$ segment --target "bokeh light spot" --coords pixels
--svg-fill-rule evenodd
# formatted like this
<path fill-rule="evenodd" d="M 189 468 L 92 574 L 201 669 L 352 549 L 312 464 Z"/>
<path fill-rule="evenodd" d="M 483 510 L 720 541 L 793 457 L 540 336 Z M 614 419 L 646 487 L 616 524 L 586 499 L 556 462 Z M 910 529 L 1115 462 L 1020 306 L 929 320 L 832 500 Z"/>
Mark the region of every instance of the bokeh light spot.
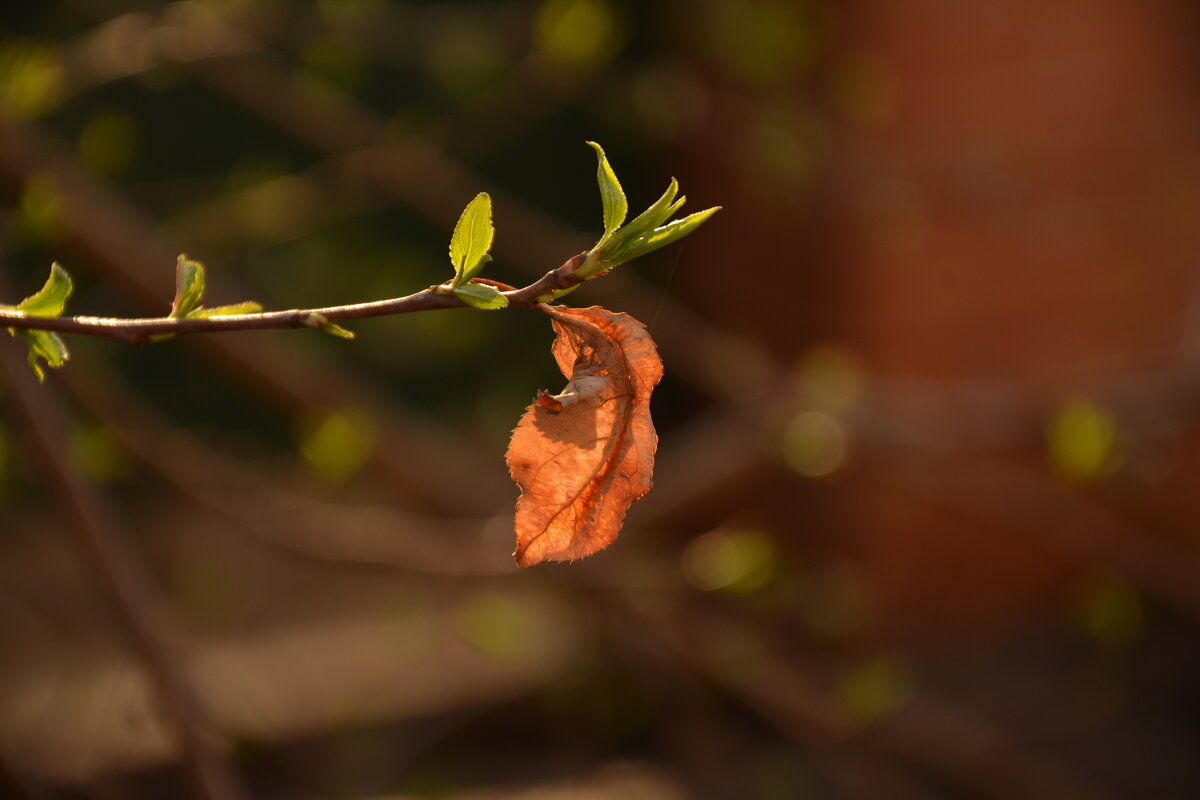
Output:
<path fill-rule="evenodd" d="M 137 133 L 134 121 L 128 114 L 110 111 L 96 113 L 86 122 L 80 136 L 79 145 L 80 156 L 86 165 L 95 172 L 102 175 L 113 176 L 124 172 L 132 162 L 137 148 Z"/>
<path fill-rule="evenodd" d="M 649 133 L 660 138 L 669 139 L 679 135 L 701 122 L 709 106 L 709 99 L 707 89 L 694 72 L 683 64 L 662 64 L 648 67 L 638 72 L 631 83 L 630 100 L 633 109 Z"/>
<path fill-rule="evenodd" d="M 63 233 L 62 217 L 64 212 L 65 202 L 55 178 L 52 174 L 43 172 L 32 175 L 23 188 L 19 204 L 20 213 L 17 222 L 17 231 L 33 240 L 52 241 L 59 239 Z"/>
<path fill-rule="evenodd" d="M 72 462 L 83 475 L 96 482 L 111 482 L 126 477 L 133 470 L 129 456 L 111 427 L 102 426 L 79 427 L 72 431 L 69 441 L 69 451 Z"/>
<path fill-rule="evenodd" d="M 344 409 L 329 413 L 316 423 L 305 426 L 301 433 L 300 451 L 312 471 L 317 475 L 333 483 L 340 483 L 346 481 L 360 470 L 373 453 L 377 442 L 377 426 L 374 419 L 368 412 L 358 409 Z"/>
<path fill-rule="evenodd" d="M 285 175 L 264 182 L 243 192 L 238 199 L 241 220 L 248 230 L 263 241 L 282 241 L 290 239 L 304 232 L 308 224 L 323 202 L 319 192 L 310 179 L 293 175 Z"/>
<path fill-rule="evenodd" d="M 750 592 L 767 584 L 776 574 L 778 567 L 778 554 L 774 543 L 766 533 L 756 530 L 717 529 L 693 539 L 684 550 L 682 556 L 682 568 L 685 578 L 696 587 L 705 591 Z"/>
<path fill-rule="evenodd" d="M 900 665 L 890 658 L 878 657 L 854 665 L 841 676 L 836 687 L 836 694 L 844 711 L 853 723 L 860 725 L 869 725 L 882 720 L 902 703 L 909 693 L 908 682 Z"/>
<path fill-rule="evenodd" d="M 527 650 L 527 646 L 533 633 L 533 622 L 526 611 L 517 603 L 511 599 L 495 592 L 481 592 L 470 597 L 458 608 L 457 619 L 458 628 L 464 637 L 472 644 L 488 655 L 500 661 L 510 662 L 519 660 Z"/>
<path fill-rule="evenodd" d="M 824 344 L 809 349 L 797 364 L 795 381 L 797 392 L 807 407 L 833 412 L 845 411 L 855 405 L 863 395 L 866 380 L 861 367 L 851 350 L 835 344 Z"/>
<path fill-rule="evenodd" d="M 1108 411 L 1086 399 L 1079 398 L 1069 402 L 1061 408 L 1048 426 L 1047 435 L 1048 456 L 1056 471 L 1065 478 L 1081 483 L 1094 483 L 1108 477 L 1120 464 L 1121 460 L 1117 452 L 1117 423 Z"/>
<path fill-rule="evenodd" d="M 24 41 L 13 41 L 0 48 L 0 111 L 11 116 L 22 117 L 36 117 L 49 112 L 58 105 L 62 92 L 62 70 L 56 56 L 48 46 Z"/>
<path fill-rule="evenodd" d="M 603 0 L 546 0 L 537 13 L 534 25 L 534 41 L 536 50 L 556 62 L 585 71 L 595 69 L 611 58 L 620 47 L 623 39 L 621 23 L 610 5 Z"/>
<path fill-rule="evenodd" d="M 481 27 L 465 25 L 450 27 L 433 41 L 428 58 L 428 65 L 435 80 L 450 95 L 459 99 L 467 99 L 488 90 L 505 77 L 510 67 L 510 60 L 501 42 L 494 33 Z"/>
<path fill-rule="evenodd" d="M 1078 617 L 1081 625 L 1089 637 L 1102 646 L 1114 648 L 1126 647 L 1137 641 L 1143 632 L 1145 615 L 1142 599 L 1136 588 L 1126 580 L 1112 576 L 1094 578 L 1083 587 L 1078 600 Z"/>
<path fill-rule="evenodd" d="M 339 38 L 325 37 L 314 42 L 307 47 L 300 56 L 300 66 L 297 77 L 301 86 L 310 86 L 311 81 L 324 82 L 352 95 L 360 89 L 366 76 L 366 66 L 361 53 L 349 43 Z"/>
<path fill-rule="evenodd" d="M 746 84 L 757 87 L 774 87 L 794 79 L 811 63 L 816 50 L 817 40 L 813 26 L 800 5 L 789 0 L 761 0 L 757 2 L 709 2 L 704 4 L 706 37 L 710 49 L 726 71 Z"/>
<path fill-rule="evenodd" d="M 847 456 L 847 438 L 841 422 L 833 415 L 823 411 L 806 411 L 796 415 L 784 429 L 781 440 L 783 455 L 786 462 L 794 471 L 806 477 L 822 477 L 832 474 L 842 466 Z"/>

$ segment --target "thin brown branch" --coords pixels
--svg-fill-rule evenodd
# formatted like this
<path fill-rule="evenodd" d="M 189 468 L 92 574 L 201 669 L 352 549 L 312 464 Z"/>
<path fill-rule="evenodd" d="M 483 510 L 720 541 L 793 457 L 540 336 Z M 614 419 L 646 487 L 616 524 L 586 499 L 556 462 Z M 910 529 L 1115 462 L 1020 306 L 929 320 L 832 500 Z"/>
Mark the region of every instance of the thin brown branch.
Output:
<path fill-rule="evenodd" d="M 74 524 L 70 526 L 79 548 L 94 574 L 129 642 L 141 656 L 158 693 L 167 722 L 174 727 L 183 759 L 195 783 L 197 796 L 206 800 L 240 800 L 245 796 L 237 777 L 220 755 L 219 740 L 184 673 L 181 657 L 173 650 L 170 626 L 161 611 L 162 605 L 148 573 L 126 541 L 112 513 L 101 496 L 79 476 L 65 454 L 67 449 L 60 437 L 65 428 L 59 413 L 33 380 L 18 343 L 0 340 L 0 367 L 15 410 Z"/>
<path fill-rule="evenodd" d="M 253 47 L 238 47 L 243 32 L 207 14 L 196 29 L 187 28 L 187 19 L 159 17 L 137 17 L 143 26 L 180 25 L 180 33 L 199 37 L 200 44 L 212 40 L 236 43 L 202 57 L 177 60 L 179 64 L 211 89 L 294 138 L 329 156 L 333 172 L 403 203 L 439 226 L 453 226 L 462 210 L 461 200 L 484 188 L 494 198 L 496 226 L 509 233 L 495 243 L 495 255 L 518 266 L 542 264 L 550 255 L 585 247 L 587 237 L 496 186 L 490 185 L 431 137 L 421 135 L 395 136 L 384 119 L 351 96 L 327 85 L 321 93 L 297 91 L 296 84 L 279 62 Z M 624 310 L 643 319 L 656 318 L 653 333 L 661 351 L 671 354 L 674 373 L 726 404 L 748 406 L 776 389 L 771 378 L 774 361 L 764 349 L 724 331 L 703 317 L 644 284 L 630 271 L 618 271 L 606 282 L 605 291 L 620 294 Z M 77 2 L 77 10 L 103 24 L 108 22 L 113 10 Z M 713 352 L 729 354 L 718 371 L 704 354 Z M 126 12 L 137 13 L 139 8 L 119 4 Z"/>
<path fill-rule="evenodd" d="M 224 332 L 275 329 L 319 328 L 327 322 L 338 322 L 421 311 L 463 307 L 467 304 L 445 291 L 445 286 L 434 286 L 408 296 L 356 304 L 199 318 L 155 317 L 151 318 L 67 317 L 47 317 L 30 315 L 20 311 L 0 310 L 0 327 L 50 331 L 112 339 L 141 347 L 155 336 L 207 332 Z M 582 282 L 575 272 L 586 254 L 578 254 L 527 287 L 500 292 L 508 299 L 508 308 L 527 309 L 539 305 L 553 291 L 567 288 Z M 494 286 L 507 287 L 492 281 L 479 281 Z"/>
<path fill-rule="evenodd" d="M 488 473 L 476 448 L 451 430 L 431 431 L 427 420 L 414 418 L 402 405 L 386 401 L 372 378 L 349 369 L 337 360 L 262 337 L 232 336 L 183 337 L 182 343 L 281 412 L 293 416 L 346 407 L 366 408 L 381 424 L 379 442 L 372 457 L 388 477 L 399 501 L 424 510 L 463 513 L 490 513 L 502 496 L 507 498 L 510 483 Z M 35 175 L 50 176 L 62 195 L 61 222 L 65 247 L 72 251 L 79 267 L 91 269 L 130 301 L 144 307 L 162 307 L 164 291 L 163 264 L 173 264 L 180 249 L 162 237 L 152 220 L 113 187 L 88 173 L 71 149 L 31 123 L 0 117 L 0 180 L 15 188 L 27 183 Z M 210 292 L 226 298 L 247 296 L 225 276 L 210 276 Z M 451 478 L 465 471 L 477 476 L 473 492 L 465 496 Z"/>

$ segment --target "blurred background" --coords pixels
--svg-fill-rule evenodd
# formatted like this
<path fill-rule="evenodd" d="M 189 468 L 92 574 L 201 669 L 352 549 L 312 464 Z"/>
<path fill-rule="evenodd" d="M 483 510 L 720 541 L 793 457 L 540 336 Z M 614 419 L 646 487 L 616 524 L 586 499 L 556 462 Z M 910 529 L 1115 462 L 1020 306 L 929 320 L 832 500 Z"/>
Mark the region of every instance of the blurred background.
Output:
<path fill-rule="evenodd" d="M 602 142 L 637 211 L 677 176 L 694 209 L 725 206 L 699 233 L 583 287 L 569 300 L 631 313 L 651 327 L 667 371 L 652 404 L 661 441 L 655 483 L 611 548 L 581 563 L 517 570 L 511 559 L 513 486 L 502 462 L 508 434 L 537 389 L 559 390 L 548 323 L 536 313 L 454 310 L 358 321 L 353 343 L 308 330 L 180 337 L 140 349 L 72 337 L 70 363 L 39 386 L 10 345 L 0 391 L 0 785 L 21 798 L 647 799 L 1196 798 L 1200 790 L 1200 280 L 1200 10 L 1186 0 L 845 0 L 520 0 L 513 2 L 10 2 L 0 14 L 0 298 L 12 303 L 38 289 L 55 259 L 77 279 L 70 314 L 156 316 L 169 310 L 179 252 L 208 265 L 210 305 L 253 298 L 276 310 L 407 295 L 451 275 L 445 247 L 460 210 L 480 190 L 493 194 L 498 232 L 489 277 L 521 286 L 592 244 L 602 230 L 589 138 Z"/>

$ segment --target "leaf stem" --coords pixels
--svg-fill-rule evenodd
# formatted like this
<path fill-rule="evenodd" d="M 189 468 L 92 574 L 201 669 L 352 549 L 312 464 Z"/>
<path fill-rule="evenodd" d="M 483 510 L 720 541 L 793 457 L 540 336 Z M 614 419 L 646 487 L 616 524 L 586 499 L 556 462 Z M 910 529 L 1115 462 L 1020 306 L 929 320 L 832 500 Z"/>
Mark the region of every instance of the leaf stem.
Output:
<path fill-rule="evenodd" d="M 166 334 L 308 328 L 315 314 L 329 323 L 429 310 L 466 307 L 466 303 L 451 295 L 438 293 L 438 285 L 407 296 L 355 304 L 305 309 L 296 309 L 204 318 L 174 318 L 170 317 L 124 318 L 78 316 L 74 317 L 40 317 L 13 310 L 0 310 L 0 328 L 41 330 L 111 339 L 140 347 L 155 337 Z M 480 278 L 475 281 L 502 288 L 509 308 L 528 309 L 539 305 L 539 298 L 555 290 L 566 289 L 583 281 L 575 272 L 587 256 L 585 252 L 568 259 L 562 266 L 548 272 L 535 282 L 520 289 Z"/>

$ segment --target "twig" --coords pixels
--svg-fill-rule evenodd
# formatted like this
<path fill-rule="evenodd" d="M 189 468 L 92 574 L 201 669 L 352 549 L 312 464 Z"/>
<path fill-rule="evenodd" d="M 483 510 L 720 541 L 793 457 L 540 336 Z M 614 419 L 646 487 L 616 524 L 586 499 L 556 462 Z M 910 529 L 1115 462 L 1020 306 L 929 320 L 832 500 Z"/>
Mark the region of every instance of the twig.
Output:
<path fill-rule="evenodd" d="M 429 310 L 465 307 L 465 303 L 449 293 L 442 294 L 443 287 L 434 286 L 419 292 L 403 297 L 357 304 L 200 318 L 155 317 L 151 318 L 61 317 L 34 316 L 20 311 L 0 310 L 0 327 L 42 330 L 112 339 L 141 347 L 155 336 L 204 332 L 224 332 L 275 329 L 318 328 L 327 322 L 336 322 Z M 574 271 L 582 264 L 585 254 L 575 256 L 526 287 L 501 292 L 507 299 L 509 308 L 527 309 L 537 306 L 554 290 L 565 289 L 582 282 Z M 507 285 L 482 280 L 478 282 L 502 287 Z"/>
<path fill-rule="evenodd" d="M 450 430 L 431 432 L 427 420 L 414 419 L 399 405 L 385 400 L 372 380 L 348 369 L 339 361 L 271 342 L 267 337 L 224 336 L 183 337 L 195 352 L 287 415 L 347 407 L 365 408 L 381 423 L 379 441 L 372 458 L 386 472 L 399 500 L 424 510 L 490 514 L 500 497 L 507 497 L 509 481 L 493 480 L 473 446 Z M 128 299 L 146 308 L 164 303 L 163 265 L 173 263 L 179 250 L 158 234 L 154 224 L 120 192 L 86 172 L 70 149 L 30 123 L 0 117 L 0 179 L 20 187 L 36 175 L 50 176 L 63 195 L 61 223 L 66 243 L 80 260 L 79 266 L 92 268 Z M 466 471 L 477 476 L 473 492 L 465 496 L 450 477 Z M 219 289 L 226 296 L 246 296 L 225 281 Z"/>
<path fill-rule="evenodd" d="M 221 757 L 213 729 L 184 674 L 178 655 L 173 651 L 168 623 L 161 613 L 162 604 L 143 565 L 127 543 L 104 499 L 78 475 L 65 455 L 66 449 L 59 436 L 65 427 L 55 406 L 48 401 L 47 392 L 38 388 L 25 364 L 22 346 L 14 341 L 0 341 L 0 366 L 15 410 L 27 429 L 30 441 L 74 522 L 71 528 L 78 546 L 94 573 L 131 645 L 138 651 L 158 692 L 165 713 L 176 734 L 184 760 L 196 786 L 197 796 L 206 800 L 241 800 L 245 795 L 236 776 Z"/>

